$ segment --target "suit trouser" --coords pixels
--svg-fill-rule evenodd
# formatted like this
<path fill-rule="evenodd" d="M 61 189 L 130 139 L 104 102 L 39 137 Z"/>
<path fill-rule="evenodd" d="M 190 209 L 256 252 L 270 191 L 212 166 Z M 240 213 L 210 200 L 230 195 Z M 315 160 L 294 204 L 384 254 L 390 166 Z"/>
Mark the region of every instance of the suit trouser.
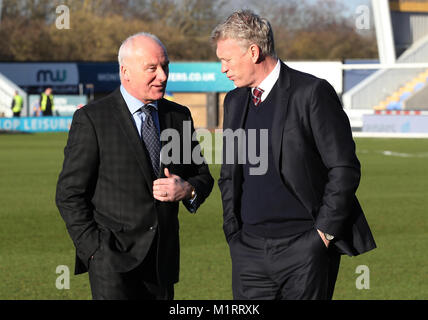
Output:
<path fill-rule="evenodd" d="M 95 254 L 90 261 L 88 271 L 93 300 L 172 300 L 174 296 L 174 285 L 162 286 L 158 284 L 156 269 L 156 253 L 157 243 L 156 236 L 143 262 L 136 268 L 128 272 L 122 273 L 111 271 L 104 261 L 102 246 Z"/>
<path fill-rule="evenodd" d="M 240 230 L 229 242 L 232 261 L 232 285 L 234 299 L 288 299 L 292 300 L 303 299 L 331 299 L 332 297 L 340 263 L 340 254 L 336 252 L 332 246 L 326 247 L 315 228 L 300 234 L 279 239 L 273 238 L 262 238 Z"/>

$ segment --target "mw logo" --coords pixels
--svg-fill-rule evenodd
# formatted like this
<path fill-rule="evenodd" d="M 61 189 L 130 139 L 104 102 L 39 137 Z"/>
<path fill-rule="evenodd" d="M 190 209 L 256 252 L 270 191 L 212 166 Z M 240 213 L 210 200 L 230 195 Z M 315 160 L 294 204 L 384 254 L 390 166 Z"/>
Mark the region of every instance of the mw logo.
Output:
<path fill-rule="evenodd" d="M 36 78 L 37 76 L 37 82 L 63 82 L 66 80 L 67 76 L 67 70 L 55 70 L 54 72 L 51 70 L 39 70 L 37 73 Z"/>

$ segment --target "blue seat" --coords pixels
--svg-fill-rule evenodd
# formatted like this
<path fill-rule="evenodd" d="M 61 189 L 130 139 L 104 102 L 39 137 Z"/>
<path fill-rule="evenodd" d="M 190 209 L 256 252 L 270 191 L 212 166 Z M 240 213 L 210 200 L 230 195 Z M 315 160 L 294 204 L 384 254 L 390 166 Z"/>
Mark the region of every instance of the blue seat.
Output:
<path fill-rule="evenodd" d="M 414 91 L 417 91 L 424 87 L 425 83 L 421 82 L 417 83 L 414 87 Z"/>
<path fill-rule="evenodd" d="M 401 110 L 403 109 L 403 105 L 402 102 L 392 102 L 387 105 L 386 110 L 392 111 L 397 110 Z"/>
<path fill-rule="evenodd" d="M 411 96 L 411 93 L 409 92 L 404 92 L 400 97 L 399 101 L 403 101 Z"/>

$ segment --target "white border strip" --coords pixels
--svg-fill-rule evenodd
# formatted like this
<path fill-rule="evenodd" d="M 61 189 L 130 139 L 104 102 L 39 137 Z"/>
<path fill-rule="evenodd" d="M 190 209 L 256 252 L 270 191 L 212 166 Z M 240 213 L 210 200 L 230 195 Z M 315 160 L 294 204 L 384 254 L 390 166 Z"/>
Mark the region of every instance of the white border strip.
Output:
<path fill-rule="evenodd" d="M 358 70 L 365 69 L 363 70 L 372 69 L 424 69 L 428 68 L 428 63 L 424 62 L 420 62 L 416 63 L 396 63 L 390 64 L 392 63 L 386 64 L 388 63 L 380 64 L 342 64 L 341 67 L 342 70 Z"/>
<path fill-rule="evenodd" d="M 428 138 L 428 133 L 392 133 L 384 132 L 386 133 L 378 132 L 353 132 L 353 137 L 360 138 L 413 138 Z"/>

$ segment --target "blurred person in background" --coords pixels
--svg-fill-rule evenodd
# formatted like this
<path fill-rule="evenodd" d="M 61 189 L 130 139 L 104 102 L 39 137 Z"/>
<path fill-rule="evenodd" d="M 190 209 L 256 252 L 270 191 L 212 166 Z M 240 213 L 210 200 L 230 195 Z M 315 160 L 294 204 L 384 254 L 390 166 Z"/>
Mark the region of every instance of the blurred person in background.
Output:
<path fill-rule="evenodd" d="M 13 113 L 13 117 L 20 117 L 23 105 L 23 99 L 21 95 L 20 96 L 18 91 L 15 91 L 15 93 L 12 102 L 11 108 Z"/>
<path fill-rule="evenodd" d="M 290 68 L 278 59 L 275 52 L 273 32 L 269 22 L 250 11 L 240 11 L 234 13 L 213 30 L 211 38 L 216 47 L 216 53 L 221 63 L 221 70 L 238 87 L 227 94 L 224 101 L 224 117 L 223 130 L 244 130 L 247 138 L 250 129 L 257 132 L 255 141 L 247 141 L 246 150 L 252 145 L 256 150 L 268 150 L 258 156 L 265 158 L 268 164 L 265 174 L 250 174 L 255 165 L 246 154 L 242 164 L 223 161 L 219 182 L 223 205 L 223 227 L 230 250 L 232 262 L 232 286 L 234 299 L 332 299 L 342 253 L 354 256 L 376 248 L 371 232 L 355 194 L 360 180 L 360 164 L 357 158 L 349 121 L 332 86 L 326 81 Z M 238 159 L 241 151 L 236 146 L 235 140 L 229 145 L 228 140 L 224 138 L 223 148 L 224 158 Z M 259 139 L 263 128 L 268 130 L 268 146 L 262 146 Z"/>
<path fill-rule="evenodd" d="M 190 111 L 185 107 L 164 99 L 169 70 L 169 62 L 166 49 L 155 35 L 140 33 L 125 39 L 119 50 L 119 59 L 121 86 L 108 96 L 93 102 L 77 110 L 74 115 L 66 147 L 63 168 L 57 184 L 56 202 L 76 249 L 76 274 L 88 272 L 93 299 L 174 299 L 174 285 L 179 279 L 179 227 L 178 214 L 180 201 L 193 214 L 209 195 L 213 186 L 213 181 L 206 163 L 179 163 L 163 164 L 160 160 L 161 141 L 160 132 L 165 129 L 173 129 L 180 134 L 180 160 L 192 157 L 183 148 L 184 143 L 183 128 L 186 123 L 194 130 Z M 191 141 L 193 150 L 200 147 L 197 141 Z"/>
<path fill-rule="evenodd" d="M 53 116 L 53 111 L 55 110 L 54 103 L 54 97 L 52 93 L 52 88 L 48 87 L 49 88 L 46 88 L 44 92 L 41 93 L 40 98 L 40 109 L 42 113 L 43 116 Z"/>

